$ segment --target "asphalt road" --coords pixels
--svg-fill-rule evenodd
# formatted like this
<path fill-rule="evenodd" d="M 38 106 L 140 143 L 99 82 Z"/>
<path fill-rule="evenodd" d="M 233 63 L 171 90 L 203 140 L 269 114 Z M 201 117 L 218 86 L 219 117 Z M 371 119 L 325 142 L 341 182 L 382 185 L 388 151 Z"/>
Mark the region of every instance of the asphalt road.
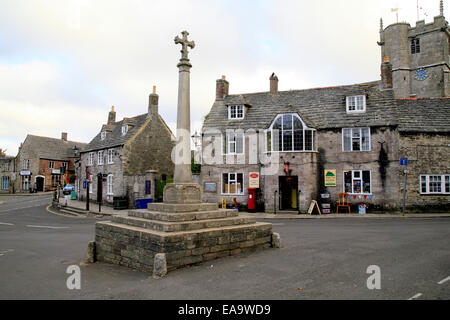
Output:
<path fill-rule="evenodd" d="M 213 299 L 228 300 L 239 299 L 409 299 L 450 299 L 450 218 L 342 219 L 271 220 L 275 231 L 280 233 L 284 247 L 216 260 L 169 273 L 164 279 L 155 280 L 148 274 L 113 265 L 98 263 L 87 265 L 83 264 L 88 242 L 94 239 L 94 225 L 97 219 L 60 216 L 48 212 L 44 209 L 50 202 L 50 196 L 7 197 L 1 196 L 0 201 L 0 299 Z M 69 290 L 66 285 L 68 266 L 81 264 L 81 290 Z M 367 279 L 372 275 L 365 272 L 371 264 L 380 267 L 381 289 L 368 290 Z"/>

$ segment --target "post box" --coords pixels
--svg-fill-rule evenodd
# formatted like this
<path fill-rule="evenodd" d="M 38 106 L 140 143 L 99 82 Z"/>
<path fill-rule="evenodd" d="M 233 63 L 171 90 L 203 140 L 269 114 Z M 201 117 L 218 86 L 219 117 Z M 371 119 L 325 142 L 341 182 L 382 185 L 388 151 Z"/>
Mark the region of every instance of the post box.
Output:
<path fill-rule="evenodd" d="M 248 210 L 255 210 L 256 206 L 255 204 L 256 202 L 256 189 L 252 188 L 251 188 L 249 189 L 248 190 Z"/>

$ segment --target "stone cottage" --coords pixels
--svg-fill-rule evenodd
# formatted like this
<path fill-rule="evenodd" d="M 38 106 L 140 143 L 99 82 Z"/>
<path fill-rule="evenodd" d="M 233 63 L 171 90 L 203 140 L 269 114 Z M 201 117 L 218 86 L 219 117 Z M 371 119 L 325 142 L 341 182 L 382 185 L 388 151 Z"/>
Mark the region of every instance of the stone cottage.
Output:
<path fill-rule="evenodd" d="M 14 157 L 6 156 L 7 157 L 0 158 L 0 193 L 12 193 L 14 192 L 13 185 L 14 187 L 13 182 L 15 179 L 14 166 L 15 162 L 14 161 Z"/>
<path fill-rule="evenodd" d="M 403 23 L 389 26 L 385 29 L 381 26 L 379 43 L 382 52 L 381 81 L 333 87 L 285 91 L 278 91 L 278 76 L 271 74 L 268 92 L 241 94 L 229 94 L 229 82 L 223 77 L 216 82 L 216 99 L 204 122 L 202 132 L 202 164 L 201 179 L 204 189 L 204 200 L 210 202 L 223 202 L 247 206 L 250 198 L 256 197 L 256 209 L 272 212 L 280 210 L 307 212 L 312 200 L 336 202 L 339 193 L 348 193 L 354 210 L 357 204 L 364 203 L 377 208 L 401 208 L 405 168 L 400 163 L 400 158 L 408 158 L 406 200 L 407 207 L 449 209 L 450 187 L 450 112 L 449 53 L 450 31 L 442 13 L 429 24 L 419 21 L 414 29 Z"/>
<path fill-rule="evenodd" d="M 114 205 L 114 198 L 127 198 L 130 207 L 134 207 L 135 200 L 139 198 L 151 198 L 156 201 L 158 197 L 158 186 L 162 183 L 169 181 L 173 176 L 174 165 L 171 158 L 172 149 L 175 145 L 175 140 L 171 131 L 158 112 L 158 95 L 154 92 L 150 95 L 148 113 L 116 121 L 116 114 L 113 106 L 108 116 L 108 123 L 104 124 L 99 132 L 81 153 L 81 159 L 77 166 L 79 177 L 76 187 L 81 199 L 86 199 L 86 178 L 90 179 L 90 200 L 101 201 L 105 204 Z"/>
<path fill-rule="evenodd" d="M 87 144 L 73 141 L 68 141 L 67 137 L 67 133 L 63 132 L 60 139 L 32 135 L 28 135 L 19 148 L 19 151 L 15 159 L 15 178 L 14 187 L 16 192 L 28 192 L 36 187 L 36 191 L 45 191 L 56 190 L 58 185 L 63 186 L 69 182 L 75 182 L 75 171 L 74 162 L 79 157 L 79 153 Z"/>

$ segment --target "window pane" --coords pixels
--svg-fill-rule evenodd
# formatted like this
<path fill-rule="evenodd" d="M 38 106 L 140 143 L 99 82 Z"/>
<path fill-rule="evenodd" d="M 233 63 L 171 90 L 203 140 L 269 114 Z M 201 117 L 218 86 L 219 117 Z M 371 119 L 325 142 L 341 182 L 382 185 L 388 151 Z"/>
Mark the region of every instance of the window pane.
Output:
<path fill-rule="evenodd" d="M 365 151 L 369 151 L 370 149 L 370 132 L 369 128 L 362 128 L 361 131 L 361 136 L 362 150 Z"/>
<path fill-rule="evenodd" d="M 361 183 L 362 183 L 360 179 L 354 179 L 353 182 L 353 193 L 361 193 L 362 188 Z"/>
<path fill-rule="evenodd" d="M 421 191 L 422 193 L 426 193 L 427 192 L 426 183 L 426 176 L 421 176 Z"/>
<path fill-rule="evenodd" d="M 352 182 L 351 171 L 344 171 L 344 189 L 345 193 L 352 193 Z"/>
<path fill-rule="evenodd" d="M 351 129 L 343 129 L 343 149 L 345 151 L 352 151 L 351 148 Z"/>
<path fill-rule="evenodd" d="M 357 110 L 361 111 L 364 110 L 364 96 L 358 96 L 356 97 L 357 103 Z"/>
<path fill-rule="evenodd" d="M 242 173 L 238 173 L 237 176 L 237 193 L 242 194 L 243 194 L 243 175 Z"/>
<path fill-rule="evenodd" d="M 268 152 L 272 150 L 271 147 L 271 131 L 267 131 L 266 134 L 266 151 L 268 151 Z"/>
<path fill-rule="evenodd" d="M 228 175 L 229 174 L 225 173 L 223 175 L 223 185 L 222 183 L 223 187 L 222 192 L 225 194 L 229 193 L 228 188 Z"/>
<path fill-rule="evenodd" d="M 237 109 L 237 118 L 243 118 L 243 108 L 245 107 L 241 106 L 238 106 Z"/>
<path fill-rule="evenodd" d="M 441 176 L 430 176 L 429 179 L 429 192 L 432 193 L 438 193 L 442 192 L 441 185 Z"/>
<path fill-rule="evenodd" d="M 283 117 L 279 116 L 273 125 L 273 127 L 271 128 L 276 129 L 282 129 L 282 118 Z"/>
<path fill-rule="evenodd" d="M 312 138 L 313 140 L 312 130 L 305 130 L 305 151 L 312 151 L 313 149 L 313 145 Z"/>
<path fill-rule="evenodd" d="M 445 176 L 445 191 L 446 193 L 450 193 L 450 176 Z"/>
<path fill-rule="evenodd" d="M 360 129 L 352 129 L 352 150 L 355 151 L 360 151 Z"/>
<path fill-rule="evenodd" d="M 355 97 L 347 97 L 347 103 L 348 111 L 355 111 L 356 108 L 355 103 Z"/>
<path fill-rule="evenodd" d="M 297 151 L 302 151 L 304 150 L 303 141 L 303 130 L 295 130 L 294 135 L 294 150 Z"/>
<path fill-rule="evenodd" d="M 303 127 L 302 123 L 299 118 L 298 118 L 294 116 L 293 119 L 294 125 L 294 129 L 303 129 Z"/>
<path fill-rule="evenodd" d="M 244 152 L 243 147 L 243 134 L 236 134 L 235 139 L 236 143 L 235 147 L 236 149 L 236 153 L 241 154 Z"/>
<path fill-rule="evenodd" d="M 292 115 L 283 115 L 283 128 L 284 130 L 288 129 L 286 130 L 292 129 Z"/>
<path fill-rule="evenodd" d="M 363 188 L 363 193 L 371 193 L 371 186 L 370 175 L 370 171 L 364 171 L 362 172 Z"/>
<path fill-rule="evenodd" d="M 292 131 L 283 131 L 283 151 L 292 151 Z"/>

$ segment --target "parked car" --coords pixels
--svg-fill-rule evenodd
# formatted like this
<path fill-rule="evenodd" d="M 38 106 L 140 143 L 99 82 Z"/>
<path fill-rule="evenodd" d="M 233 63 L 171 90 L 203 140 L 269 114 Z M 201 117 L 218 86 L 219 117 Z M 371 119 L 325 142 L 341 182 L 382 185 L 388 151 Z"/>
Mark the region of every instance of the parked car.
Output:
<path fill-rule="evenodd" d="M 63 189 L 63 194 L 66 195 L 70 195 L 73 190 L 74 190 L 74 186 L 70 185 L 66 185 Z"/>

